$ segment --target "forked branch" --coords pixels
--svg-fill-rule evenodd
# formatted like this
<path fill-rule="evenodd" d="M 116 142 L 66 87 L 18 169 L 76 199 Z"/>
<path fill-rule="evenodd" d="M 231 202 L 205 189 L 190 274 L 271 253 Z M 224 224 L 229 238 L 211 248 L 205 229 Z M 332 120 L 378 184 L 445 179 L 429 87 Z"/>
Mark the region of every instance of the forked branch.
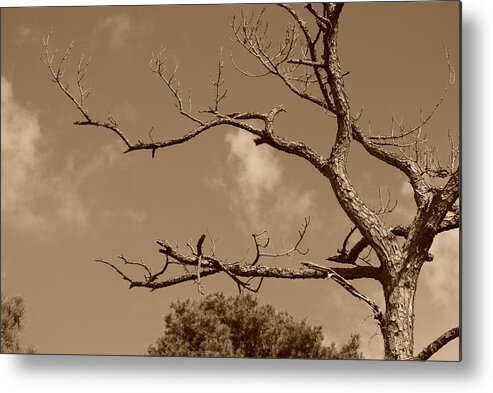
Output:
<path fill-rule="evenodd" d="M 255 144 L 265 143 L 278 150 L 301 157 L 308 161 L 320 171 L 324 166 L 326 161 L 323 156 L 302 142 L 289 140 L 274 133 L 274 117 L 285 110 L 281 104 L 266 112 L 245 112 L 223 113 L 218 111 L 219 104 L 227 92 L 221 92 L 219 88 L 223 83 L 221 71 L 223 65 L 219 64 L 218 79 L 213 83 L 217 87 L 215 102 L 207 112 L 213 115 L 213 119 L 206 121 L 202 120 L 192 114 L 190 95 L 188 110 L 184 105 L 178 82 L 175 77 L 176 70 L 168 76 L 166 64 L 165 49 L 160 50 L 157 55 L 153 55 L 150 63 L 151 69 L 165 84 L 175 99 L 180 113 L 194 122 L 199 123 L 197 127 L 178 137 L 162 141 L 154 141 L 148 131 L 150 142 L 144 142 L 138 139 L 137 142 L 132 142 L 112 115 L 109 115 L 106 121 L 95 120 L 90 114 L 84 103 L 90 92 L 85 86 L 84 78 L 87 71 L 88 62 L 80 61 L 78 69 L 79 99 L 72 93 L 68 85 L 63 81 L 64 73 L 64 65 L 70 56 L 73 47 L 72 43 L 56 66 L 56 51 L 50 52 L 49 45 L 51 33 L 44 39 L 45 56 L 42 60 L 44 65 L 48 68 L 53 80 L 83 115 L 84 120 L 75 121 L 74 125 L 99 127 L 106 129 L 116 134 L 126 145 L 125 153 L 141 150 L 150 150 L 153 158 L 158 149 L 164 148 L 184 143 L 208 131 L 223 125 L 231 126 L 245 131 L 255 136 Z M 263 123 L 264 127 L 257 127 L 251 123 L 256 120 Z"/>
<path fill-rule="evenodd" d="M 310 222 L 310 217 L 306 217 L 303 224 L 302 229 L 298 231 L 298 238 L 294 245 L 290 249 L 279 252 L 270 253 L 262 252 L 261 249 L 266 249 L 271 241 L 269 237 L 261 237 L 267 234 L 267 230 L 259 234 L 252 234 L 255 244 L 256 254 L 251 266 L 255 266 L 262 257 L 273 258 L 277 258 L 286 256 L 290 256 L 291 254 L 296 252 L 300 255 L 305 255 L 308 253 L 309 249 L 302 251 L 299 247 L 305 236 Z"/>
<path fill-rule="evenodd" d="M 257 59 L 264 71 L 255 73 L 243 70 L 236 62 L 232 53 L 230 55 L 233 65 L 239 72 L 248 77 L 263 77 L 272 75 L 280 79 L 294 94 L 319 106 L 325 110 L 333 111 L 333 107 L 330 101 L 322 74 L 316 67 L 300 70 L 299 68 L 302 63 L 293 61 L 295 58 L 294 53 L 300 51 L 305 58 L 309 51 L 314 62 L 313 51 L 310 45 L 315 46 L 311 41 L 307 26 L 290 6 L 282 4 L 282 7 L 288 10 L 298 23 L 287 26 L 285 35 L 275 48 L 268 36 L 268 24 L 262 20 L 263 10 L 257 17 L 253 14 L 249 16 L 242 13 L 240 18 L 234 17 L 231 24 L 235 41 L 239 44 L 252 56 Z M 309 90 L 312 84 L 317 84 L 322 88 L 323 98 L 318 97 Z M 299 27 L 306 42 L 301 42 Z"/>
<path fill-rule="evenodd" d="M 71 42 L 64 54 L 58 62 L 58 64 L 55 64 L 57 50 L 50 54 L 49 45 L 53 33 L 53 29 L 47 36 L 43 37 L 44 53 L 44 57 L 41 58 L 42 63 L 47 67 L 51 75 L 52 81 L 56 83 L 65 95 L 70 99 L 86 120 L 89 120 L 88 112 L 84 104 L 85 99 L 89 96 L 90 90 L 86 88 L 86 83 L 84 80 L 90 60 L 84 63 L 84 56 L 82 55 L 78 65 L 77 74 L 77 80 L 79 95 L 79 99 L 71 92 L 69 83 L 64 83 L 63 78 L 65 73 L 64 66 L 70 56 L 74 46 L 74 41 Z"/>
<path fill-rule="evenodd" d="M 339 263 L 344 264 L 356 265 L 358 259 L 361 258 L 360 256 L 364 249 L 369 246 L 369 242 L 366 238 L 362 237 L 359 241 L 355 243 L 352 248 L 348 250 L 344 245 L 342 249 L 337 250 L 338 254 L 326 258 L 325 260 Z"/>
<path fill-rule="evenodd" d="M 188 110 L 184 107 L 182 95 L 180 91 L 180 83 L 176 79 L 176 74 L 178 69 L 178 65 L 170 75 L 167 75 L 167 59 L 165 55 L 166 48 L 162 48 L 156 55 L 153 53 L 149 64 L 152 72 L 156 74 L 165 84 L 176 100 L 179 113 L 189 119 L 201 125 L 205 125 L 203 121 L 192 115 L 192 107 L 191 92 L 189 92 L 188 103 Z"/>
<path fill-rule="evenodd" d="M 278 253 L 266 253 L 259 250 L 267 246 L 267 241 L 258 239 L 261 234 L 254 236 L 255 243 L 259 247 L 253 261 L 249 263 L 231 262 L 217 258 L 215 254 L 215 245 L 211 255 L 207 254 L 204 246 L 205 234 L 200 237 L 195 248 L 189 245 L 190 252 L 186 254 L 180 251 L 178 247 L 173 247 L 167 242 L 159 239 L 157 243 L 160 247 L 159 252 L 166 257 L 165 264 L 157 273 L 153 273 L 152 269 L 142 261 L 136 262 L 131 261 L 122 256 L 117 257 L 127 265 L 132 265 L 142 269 L 144 273 L 144 279 L 135 279 L 131 277 L 115 264 L 101 258 L 95 261 L 109 266 L 126 281 L 130 283 L 130 288 L 141 287 L 153 290 L 170 286 L 189 281 L 195 281 L 201 290 L 201 279 L 215 274 L 224 273 L 230 277 L 240 289 L 244 289 L 253 292 L 257 292 L 261 286 L 265 278 L 294 279 L 322 279 L 327 277 L 327 272 L 305 267 L 297 268 L 275 267 L 257 263 L 263 258 L 280 258 L 295 253 L 304 255 L 308 252 L 300 249 L 301 243 L 305 236 L 310 220 L 306 219 L 293 246 L 288 249 Z M 347 280 L 366 278 L 372 278 L 380 281 L 380 270 L 370 266 L 356 266 L 351 268 L 335 268 L 330 271 Z M 185 269 L 186 274 L 168 279 L 162 277 L 169 265 L 179 265 Z M 260 279 L 256 287 L 252 286 L 251 281 L 256 278 Z"/>
<path fill-rule="evenodd" d="M 445 55 L 448 68 L 448 79 L 443 92 L 432 109 L 425 115 L 420 110 L 420 121 L 413 127 L 405 128 L 402 120 L 398 120 L 392 111 L 390 131 L 387 135 L 367 135 L 354 123 L 352 132 L 354 137 L 371 155 L 400 170 L 407 175 L 413 188 L 415 199 L 419 207 L 426 203 L 426 194 L 433 191 L 432 185 L 427 182 L 426 176 L 433 178 L 447 178 L 452 176 L 457 169 L 459 150 L 449 132 L 450 155 L 447 165 L 442 164 L 436 149 L 427 145 L 428 141 L 424 132 L 424 128 L 428 124 L 444 101 L 450 88 L 455 82 L 455 71 L 450 60 L 450 54 L 444 45 Z"/>

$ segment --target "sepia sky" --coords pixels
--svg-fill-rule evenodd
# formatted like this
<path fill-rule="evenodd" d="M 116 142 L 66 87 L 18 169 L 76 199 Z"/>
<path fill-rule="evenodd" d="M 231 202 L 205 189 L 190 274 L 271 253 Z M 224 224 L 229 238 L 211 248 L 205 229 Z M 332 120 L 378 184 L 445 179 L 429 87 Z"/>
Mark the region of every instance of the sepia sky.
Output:
<path fill-rule="evenodd" d="M 34 345 L 40 353 L 141 354 L 161 334 L 169 304 L 179 298 L 200 296 L 194 283 L 154 291 L 132 289 L 107 267 L 93 261 L 100 257 L 115 261 L 118 254 L 159 267 L 162 262 L 155 240 L 164 239 L 185 249 L 187 240 L 193 243 L 207 230 L 216 240 L 216 254 L 232 261 L 252 257 L 252 233 L 268 230 L 277 250 L 294 240 L 305 216 L 310 216 L 312 224 L 303 244 L 311 250 L 303 259 L 319 263 L 337 251 L 351 225 L 334 198 L 328 181 L 303 161 L 262 145 L 256 148 L 248 135 L 227 127 L 216 128 L 185 144 L 159 151 L 153 160 L 147 151 L 123 155 L 124 146 L 112 132 L 72 125 L 81 116 L 50 80 L 40 58 L 43 54 L 42 37 L 54 29 L 50 44 L 62 54 L 73 39 L 76 46 L 66 68 L 66 80 L 74 87 L 77 62 L 82 53 L 93 58 L 87 76 L 93 89 L 87 105 L 94 118 L 104 120 L 110 112 L 132 140 L 148 140 L 151 127 L 153 140 L 168 139 L 184 134 L 195 125 L 178 114 L 172 96 L 149 69 L 150 56 L 164 45 L 171 69 L 178 65 L 177 77 L 184 92 L 192 91 L 193 110 L 207 109 L 215 96 L 208 80 L 215 75 L 221 50 L 225 62 L 224 75 L 228 92 L 223 111 L 267 111 L 281 103 L 287 111 L 276 119 L 276 132 L 291 139 L 301 140 L 322 153 L 328 153 L 334 137 L 334 121 L 317 108 L 294 97 L 274 78 L 250 79 L 235 71 L 228 56 L 231 48 L 238 64 L 254 73 L 262 69 L 231 41 L 230 21 L 234 13 L 260 11 L 257 5 L 172 6 L 2 9 L 1 18 L 1 188 L 1 281 L 3 294 L 24 296 L 28 313 L 24 342 Z M 363 129 L 388 130 L 392 112 L 409 126 L 419 122 L 421 109 L 425 114 L 434 107 L 448 82 L 448 71 L 443 44 L 448 48 L 455 71 L 459 74 L 459 2 L 346 4 L 342 14 L 339 41 L 342 68 L 351 73 L 344 79 L 354 114 L 364 107 L 360 123 Z M 266 280 L 257 298 L 323 327 L 327 340 L 342 343 L 353 333 L 361 333 L 363 352 L 367 358 L 382 358 L 384 345 L 370 309 L 332 282 L 324 280 L 286 281 Z M 438 235 L 432 249 L 435 259 L 423 267 L 416 299 L 416 352 L 459 322 L 459 234 L 455 231 Z M 377 203 L 379 187 L 385 196 L 387 187 L 399 205 L 386 222 L 409 224 L 415 208 L 410 188 L 403 175 L 364 154 L 361 148 L 353 143 L 348 169 L 354 185 L 371 207 Z M 425 131 L 444 161 L 449 150 L 448 132 L 456 136 L 459 130 L 458 78 Z M 274 41 L 281 37 L 283 28 L 290 22 L 282 9 L 268 5 L 266 12 Z M 203 280 L 205 292 L 223 291 L 236 294 L 236 285 L 225 276 Z M 383 306 L 381 288 L 373 281 L 361 280 L 352 284 Z M 456 339 L 435 355 L 433 359 L 457 360 L 459 343 Z M 269 263 L 298 267 L 299 255 Z"/>

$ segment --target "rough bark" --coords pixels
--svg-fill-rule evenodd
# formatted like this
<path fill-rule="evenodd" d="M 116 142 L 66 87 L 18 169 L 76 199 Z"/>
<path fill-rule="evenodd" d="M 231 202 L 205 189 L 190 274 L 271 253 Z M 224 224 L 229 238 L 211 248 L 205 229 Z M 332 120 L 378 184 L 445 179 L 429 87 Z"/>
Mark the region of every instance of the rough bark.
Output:
<path fill-rule="evenodd" d="M 398 278 L 394 276 L 387 285 L 384 285 L 385 309 L 385 315 L 384 322 L 381 327 L 384 342 L 385 358 L 394 360 L 403 359 L 411 359 L 413 355 L 414 345 L 414 301 L 416 290 L 416 279 L 408 276 Z"/>

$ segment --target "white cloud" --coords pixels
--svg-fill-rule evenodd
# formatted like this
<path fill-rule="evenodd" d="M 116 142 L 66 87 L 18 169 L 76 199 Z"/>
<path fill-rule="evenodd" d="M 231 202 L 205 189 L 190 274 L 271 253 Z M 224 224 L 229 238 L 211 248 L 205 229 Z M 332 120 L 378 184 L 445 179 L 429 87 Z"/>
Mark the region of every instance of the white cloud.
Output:
<path fill-rule="evenodd" d="M 430 251 L 434 256 L 434 260 L 430 263 L 426 263 L 423 268 L 422 275 L 424 278 L 424 283 L 429 291 L 431 296 L 431 301 L 443 305 L 458 304 L 450 300 L 458 301 L 459 287 L 459 230 L 453 230 L 437 235 L 431 248 Z"/>
<path fill-rule="evenodd" d="M 108 17 L 101 22 L 99 26 L 96 30 L 101 31 L 107 32 L 109 35 L 109 40 L 110 44 L 113 49 L 121 49 L 125 44 L 128 40 L 131 29 L 131 22 L 130 17 L 126 14 L 119 14 Z"/>
<path fill-rule="evenodd" d="M 285 229 L 291 223 L 301 223 L 303 218 L 309 215 L 314 203 L 314 191 L 301 189 L 294 182 L 286 179 L 283 175 L 283 169 L 280 161 L 272 148 L 266 145 L 255 146 L 252 136 L 242 131 L 236 130 L 226 135 L 225 142 L 229 149 L 229 155 L 228 159 L 232 167 L 231 173 L 222 173 L 222 178 L 214 180 L 215 186 L 228 189 L 231 195 L 231 208 L 241 216 L 241 224 L 247 232 L 262 230 L 275 225 Z"/>
<path fill-rule="evenodd" d="M 49 165 L 49 155 L 43 150 L 42 130 L 36 115 L 14 100 L 12 84 L 2 75 L 1 107 L 2 115 L 1 122 L 2 184 L 2 221 L 15 228 L 31 231 L 43 229 L 39 233 L 49 235 L 57 225 L 67 225 L 76 230 L 86 229 L 88 222 L 89 209 L 80 197 L 80 184 L 91 175 L 114 162 L 116 153 L 111 153 L 110 146 L 104 146 L 90 153 L 90 157 L 81 157 L 74 154 L 64 166 L 51 175 L 46 174 L 45 168 Z"/>
<path fill-rule="evenodd" d="M 257 198 L 261 192 L 265 191 L 269 192 L 279 185 L 282 170 L 278 159 L 274 155 L 272 149 L 266 146 L 262 146 L 256 147 L 250 135 L 240 131 L 236 131 L 227 135 L 225 139 L 230 149 L 230 158 L 236 158 L 240 167 L 238 172 L 239 178 L 239 183 L 241 187 L 254 193 Z"/>
<path fill-rule="evenodd" d="M 249 217 L 251 222 L 257 225 L 261 224 L 262 202 L 261 197 L 266 194 L 270 194 L 273 190 L 279 186 L 282 171 L 278 159 L 274 156 L 272 151 L 265 146 L 261 146 L 256 148 L 251 137 L 247 133 L 236 131 L 227 135 L 225 140 L 229 148 L 230 154 L 229 159 L 235 166 L 235 187 L 236 201 L 241 203 Z"/>
<path fill-rule="evenodd" d="M 23 208 L 35 195 L 37 190 L 30 186 L 35 179 L 40 159 L 38 148 L 41 136 L 40 126 L 37 117 L 14 101 L 11 83 L 2 76 L 1 81 L 2 88 L 1 93 L 1 110 L 2 114 L 1 121 L 2 182 L 2 212 L 10 212 L 16 215 L 19 221 L 28 226 L 36 223 L 40 220 L 34 213 Z"/>

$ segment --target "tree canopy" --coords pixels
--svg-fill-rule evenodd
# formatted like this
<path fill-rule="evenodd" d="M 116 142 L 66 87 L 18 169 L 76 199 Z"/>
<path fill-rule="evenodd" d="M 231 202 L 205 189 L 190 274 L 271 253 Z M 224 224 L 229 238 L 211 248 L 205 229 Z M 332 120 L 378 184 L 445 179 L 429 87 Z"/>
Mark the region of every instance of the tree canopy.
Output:
<path fill-rule="evenodd" d="M 2 294 L 0 302 L 1 306 L 1 353 L 35 353 L 35 349 L 31 347 L 25 348 L 21 340 L 20 335 L 24 327 L 26 313 L 24 299 L 20 296 L 15 296 L 7 297 Z"/>
<path fill-rule="evenodd" d="M 214 293 L 197 300 L 188 299 L 172 303 L 170 312 L 164 318 L 166 325 L 164 333 L 155 343 L 148 348 L 148 354 L 156 356 L 184 356 L 231 357 L 338 359 L 362 359 L 363 355 L 359 350 L 359 335 L 353 335 L 339 350 L 335 343 L 325 345 L 321 326 L 311 326 L 306 319 L 298 323 L 291 315 L 283 311 L 277 311 L 273 306 L 259 304 L 256 298 L 249 294 L 234 296 L 226 296 L 222 293 Z"/>

